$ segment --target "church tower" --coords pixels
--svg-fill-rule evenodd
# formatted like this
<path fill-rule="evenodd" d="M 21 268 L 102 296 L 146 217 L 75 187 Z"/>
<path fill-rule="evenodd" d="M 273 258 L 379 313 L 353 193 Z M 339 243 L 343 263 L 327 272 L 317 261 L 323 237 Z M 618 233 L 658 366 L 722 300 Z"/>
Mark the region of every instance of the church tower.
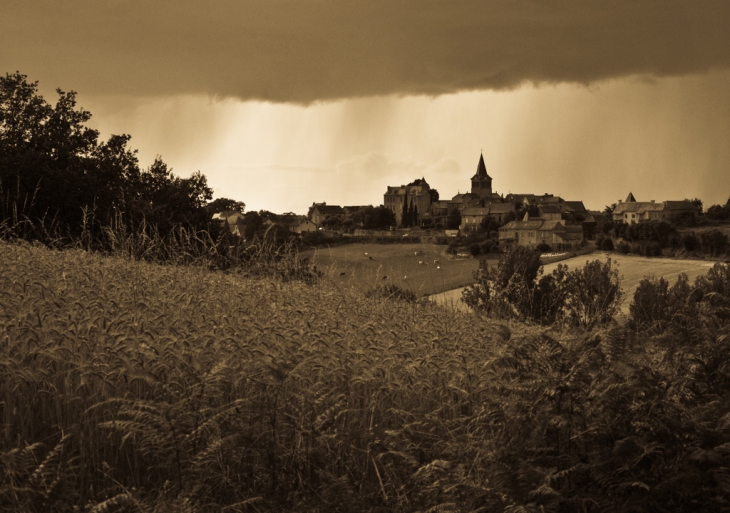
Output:
<path fill-rule="evenodd" d="M 471 178 L 472 186 L 471 193 L 478 195 L 481 199 L 490 198 L 492 195 L 492 178 L 488 175 L 482 154 L 481 153 L 476 174 Z"/>

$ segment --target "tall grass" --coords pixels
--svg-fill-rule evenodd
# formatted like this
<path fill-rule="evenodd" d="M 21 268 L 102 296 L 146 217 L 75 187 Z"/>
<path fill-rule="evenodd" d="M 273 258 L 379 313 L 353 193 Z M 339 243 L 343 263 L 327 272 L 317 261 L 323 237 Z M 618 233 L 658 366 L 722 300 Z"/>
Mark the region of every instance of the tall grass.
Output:
<path fill-rule="evenodd" d="M 310 502 L 338 508 L 351 494 L 364 493 L 378 503 L 395 500 L 400 492 L 389 484 L 390 466 L 380 458 L 386 430 L 408 420 L 391 412 L 412 410 L 415 405 L 431 410 L 444 408 L 453 369 L 433 367 L 433 355 L 471 335 L 454 328 L 460 323 L 440 317 L 435 309 L 425 312 L 428 322 L 418 329 L 408 326 L 392 327 L 395 319 L 413 316 L 413 305 L 369 300 L 321 287 L 212 273 L 200 268 L 163 266 L 119 258 L 105 258 L 79 250 L 53 252 L 24 245 L 0 244 L 0 294 L 3 359 L 2 371 L 3 457 L 7 479 L 2 494 L 4 507 L 40 511 L 66 504 L 136 503 L 135 507 L 153 509 L 152 504 L 189 502 L 204 511 L 246 503 L 259 508 L 302 507 Z M 424 402 L 423 387 L 434 388 L 434 394 Z M 460 352 L 486 350 L 482 344 Z M 477 362 L 476 353 L 464 359 Z"/>
<path fill-rule="evenodd" d="M 651 338 L 616 328 L 587 334 L 491 322 L 426 304 L 363 296 L 333 287 L 325 279 L 314 284 L 207 270 L 205 266 L 172 266 L 74 249 L 62 251 L 0 241 L 0 509 L 7 511 L 171 512 L 176 511 L 639 511 L 721 511 L 730 505 L 730 429 L 730 341 L 725 324 Z"/>
<path fill-rule="evenodd" d="M 168 265 L 180 265 L 202 267 L 214 270 L 227 270 L 240 272 L 248 275 L 271 276 L 284 280 L 295 279 L 312 282 L 320 276 L 314 265 L 307 260 L 299 257 L 298 248 L 293 239 L 288 241 L 277 240 L 268 230 L 248 241 L 229 233 L 225 227 L 213 225 L 206 230 L 178 225 L 165 234 L 160 233 L 156 226 L 147 224 L 144 218 L 133 227 L 128 224 L 121 213 L 117 211 L 109 225 L 99 227 L 90 211 L 84 210 L 81 237 L 71 238 L 63 235 L 56 223 L 42 219 L 35 220 L 23 215 L 15 215 L 0 224 L 0 240 L 11 241 L 31 241 L 55 249 L 78 249 L 125 258 Z"/>

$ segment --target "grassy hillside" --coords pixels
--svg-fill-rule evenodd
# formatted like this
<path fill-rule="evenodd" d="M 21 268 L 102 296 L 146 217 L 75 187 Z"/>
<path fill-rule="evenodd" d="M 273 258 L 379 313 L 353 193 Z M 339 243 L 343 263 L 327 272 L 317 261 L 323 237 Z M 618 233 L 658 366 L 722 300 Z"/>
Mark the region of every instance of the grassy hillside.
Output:
<path fill-rule="evenodd" d="M 327 277 L 342 287 L 365 291 L 379 284 L 394 284 L 404 289 L 411 290 L 419 296 L 451 289 L 465 285 L 471 281 L 473 272 L 478 268 L 478 260 L 469 258 L 458 258 L 445 253 L 446 246 L 430 244 L 349 244 L 347 245 L 320 249 L 316 251 L 308 251 L 302 254 L 313 260 L 319 269 L 324 271 Z"/>
<path fill-rule="evenodd" d="M 722 510 L 730 505 L 729 443 L 730 338 L 724 332 L 699 326 L 686 336 L 645 338 L 618 329 L 584 334 L 489 322 L 428 304 L 369 298 L 323 281 L 315 285 L 249 278 L 187 267 L 165 267 L 87 254 L 0 243 L 0 473 L 0 511 L 178 512 L 237 511 L 487 511 Z"/>
<path fill-rule="evenodd" d="M 3 455 L 12 459 L 14 499 L 42 508 L 54 499 L 49 486 L 63 497 L 84 503 L 113 499 L 121 504 L 143 499 L 146 494 L 161 494 L 179 506 L 188 498 L 218 507 L 268 497 L 263 509 L 316 501 L 335 506 L 352 493 L 366 491 L 376 502 L 397 501 L 402 492 L 392 486 L 388 461 L 381 459 L 388 429 L 401 429 L 416 414 L 452 418 L 472 400 L 464 389 L 474 387 L 478 368 L 491 355 L 502 332 L 468 317 L 443 316 L 437 308 L 371 300 L 330 287 L 260 281 L 190 268 L 166 267 L 90 255 L 80 251 L 55 252 L 35 247 L 0 244 L 0 331 L 2 338 Z"/>

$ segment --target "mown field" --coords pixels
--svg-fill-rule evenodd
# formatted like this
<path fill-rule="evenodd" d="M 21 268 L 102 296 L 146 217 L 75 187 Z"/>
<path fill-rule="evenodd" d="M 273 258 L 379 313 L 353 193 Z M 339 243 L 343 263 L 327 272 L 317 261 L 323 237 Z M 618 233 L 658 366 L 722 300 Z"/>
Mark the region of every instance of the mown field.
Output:
<path fill-rule="evenodd" d="M 675 283 L 679 274 L 686 273 L 692 283 L 698 276 L 706 274 L 715 262 L 708 260 L 672 259 L 668 258 L 650 258 L 633 255 L 625 255 L 614 253 L 597 252 L 589 255 L 583 255 L 545 265 L 543 269 L 545 274 L 551 273 L 558 265 L 565 265 L 570 268 L 583 265 L 590 260 L 611 258 L 617 264 L 621 277 L 621 285 L 624 292 L 624 299 L 620 309 L 623 315 L 628 315 L 629 306 L 635 291 L 642 279 L 646 277 L 664 278 L 671 284 Z M 463 288 L 458 288 L 433 297 L 434 301 L 440 304 L 445 304 L 464 311 L 469 310 L 460 300 Z"/>
<path fill-rule="evenodd" d="M 327 278 L 342 287 L 366 291 L 377 285 L 392 283 L 404 289 L 411 290 L 419 296 L 431 294 L 466 285 L 471 281 L 473 273 L 478 267 L 477 259 L 456 257 L 445 253 L 446 246 L 430 244 L 349 244 L 345 245 L 305 252 L 301 255 L 312 259 L 320 270 L 324 271 Z"/>

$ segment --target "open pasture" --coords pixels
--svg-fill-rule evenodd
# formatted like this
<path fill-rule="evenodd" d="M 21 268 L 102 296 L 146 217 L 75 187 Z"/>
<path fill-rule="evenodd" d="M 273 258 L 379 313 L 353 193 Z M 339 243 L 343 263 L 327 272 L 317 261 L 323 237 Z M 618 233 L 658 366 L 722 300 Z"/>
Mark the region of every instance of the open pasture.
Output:
<path fill-rule="evenodd" d="M 339 286 L 365 291 L 380 284 L 394 284 L 406 290 L 411 290 L 419 296 L 443 291 L 466 285 L 472 281 L 474 271 L 478 268 L 478 259 L 455 257 L 445 253 L 446 246 L 430 244 L 350 244 L 342 246 L 306 251 L 301 254 L 313 260 L 319 270 L 324 272 L 326 277 Z"/>

